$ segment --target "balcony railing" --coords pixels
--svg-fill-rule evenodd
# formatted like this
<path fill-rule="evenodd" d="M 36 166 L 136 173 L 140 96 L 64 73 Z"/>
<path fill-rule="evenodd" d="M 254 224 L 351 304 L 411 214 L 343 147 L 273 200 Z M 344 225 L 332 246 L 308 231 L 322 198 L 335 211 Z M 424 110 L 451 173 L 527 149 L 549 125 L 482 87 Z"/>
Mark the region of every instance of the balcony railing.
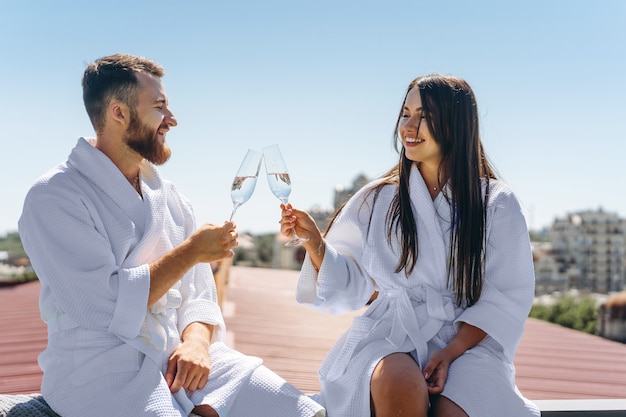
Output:
<path fill-rule="evenodd" d="M 625 399 L 592 399 L 570 400 L 540 400 L 534 401 L 540 409 L 542 417 L 626 417 L 626 387 L 624 387 L 625 391 Z"/>

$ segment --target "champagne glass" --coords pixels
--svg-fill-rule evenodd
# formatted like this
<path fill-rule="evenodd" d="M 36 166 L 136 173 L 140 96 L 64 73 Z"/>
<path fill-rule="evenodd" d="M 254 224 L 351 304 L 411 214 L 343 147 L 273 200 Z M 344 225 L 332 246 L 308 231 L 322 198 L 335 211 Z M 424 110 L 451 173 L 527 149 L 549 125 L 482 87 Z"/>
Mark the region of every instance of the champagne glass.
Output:
<path fill-rule="evenodd" d="M 261 152 L 249 148 L 240 166 L 232 183 L 231 190 L 231 197 L 233 204 L 233 209 L 229 220 L 232 221 L 234 215 L 239 206 L 240 206 L 249 200 L 254 191 L 256 185 L 258 174 L 263 156 Z"/>
<path fill-rule="evenodd" d="M 291 191 L 291 183 L 288 171 L 278 145 L 271 145 L 263 148 L 263 153 L 269 186 L 272 192 L 282 203 L 286 205 Z M 298 236 L 294 227 L 294 231 L 291 240 L 285 243 L 285 246 L 297 246 L 309 240 Z"/>

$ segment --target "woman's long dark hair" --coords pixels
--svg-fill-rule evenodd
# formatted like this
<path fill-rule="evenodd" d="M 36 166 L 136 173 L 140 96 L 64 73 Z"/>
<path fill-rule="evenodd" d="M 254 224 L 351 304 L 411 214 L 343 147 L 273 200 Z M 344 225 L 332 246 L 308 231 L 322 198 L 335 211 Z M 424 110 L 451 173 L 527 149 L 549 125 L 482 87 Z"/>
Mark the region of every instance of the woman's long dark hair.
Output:
<path fill-rule="evenodd" d="M 414 87 L 420 90 L 424 120 L 441 149 L 442 159 L 439 168 L 439 184 L 447 184 L 444 192 L 450 203 L 452 228 L 450 243 L 450 256 L 448 260 L 448 284 L 455 292 L 457 304 L 469 306 L 477 302 L 481 295 L 484 269 L 484 257 L 486 241 L 486 209 L 489 197 L 489 179 L 496 179 L 495 171 L 490 167 L 480 140 L 477 105 L 473 91 L 465 81 L 457 77 L 434 74 L 419 77 L 410 84 L 404 98 Z M 399 163 L 381 177 L 382 181 L 373 190 L 375 201 L 381 188 L 388 184 L 397 184 L 398 188 L 387 214 L 388 231 L 387 239 L 390 243 L 392 238 L 399 235 L 401 242 L 401 256 L 395 272 L 405 271 L 407 277 L 413 270 L 418 258 L 418 241 L 417 226 L 413 213 L 409 190 L 409 176 L 414 162 L 406 158 L 401 139 L 398 134 L 401 110 L 394 131 L 394 144 L 400 155 Z M 483 181 L 486 181 L 486 193 L 483 200 L 482 191 Z"/>

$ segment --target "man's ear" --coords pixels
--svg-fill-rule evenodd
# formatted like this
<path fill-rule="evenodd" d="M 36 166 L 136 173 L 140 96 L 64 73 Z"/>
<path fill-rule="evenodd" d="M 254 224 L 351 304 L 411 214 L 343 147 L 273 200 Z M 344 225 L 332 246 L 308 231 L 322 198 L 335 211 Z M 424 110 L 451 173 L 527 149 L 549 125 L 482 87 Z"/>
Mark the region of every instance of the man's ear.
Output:
<path fill-rule="evenodd" d="M 109 104 L 107 111 L 107 115 L 114 123 L 122 125 L 126 125 L 130 120 L 130 111 L 129 107 L 125 104 L 121 102 L 116 100 L 112 100 Z"/>

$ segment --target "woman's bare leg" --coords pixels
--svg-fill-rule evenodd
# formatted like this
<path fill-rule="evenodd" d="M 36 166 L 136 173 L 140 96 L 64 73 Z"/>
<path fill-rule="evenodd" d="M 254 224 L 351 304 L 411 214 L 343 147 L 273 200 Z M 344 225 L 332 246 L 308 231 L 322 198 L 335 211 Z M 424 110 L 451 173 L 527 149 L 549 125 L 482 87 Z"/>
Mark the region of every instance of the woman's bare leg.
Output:
<path fill-rule="evenodd" d="M 211 406 L 207 405 L 198 405 L 200 406 L 196 406 L 193 410 L 193 413 L 198 415 L 202 417 L 219 417 L 219 415 Z"/>
<path fill-rule="evenodd" d="M 439 395 L 431 397 L 431 417 L 468 417 L 468 416 L 461 407 L 459 407 L 456 403 L 444 396 Z"/>
<path fill-rule="evenodd" d="M 371 402 L 373 410 L 372 415 L 376 417 L 394 417 L 399 416 L 426 417 L 428 413 L 429 399 L 426 382 L 417 364 L 409 354 L 403 353 L 394 353 L 382 359 L 375 367 L 370 384 Z"/>

